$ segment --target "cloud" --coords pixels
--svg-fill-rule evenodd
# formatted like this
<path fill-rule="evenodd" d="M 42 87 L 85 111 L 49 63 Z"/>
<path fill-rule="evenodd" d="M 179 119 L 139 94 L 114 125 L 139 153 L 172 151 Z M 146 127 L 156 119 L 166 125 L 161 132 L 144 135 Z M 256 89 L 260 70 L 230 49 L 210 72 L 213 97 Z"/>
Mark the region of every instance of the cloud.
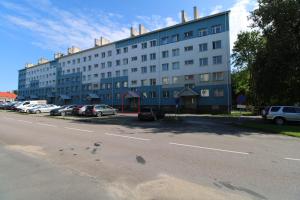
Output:
<path fill-rule="evenodd" d="M 216 5 L 212 10 L 210 13 L 211 15 L 221 12 L 223 10 L 223 6 L 221 5 Z"/>
<path fill-rule="evenodd" d="M 0 14 L 0 20 L 5 21 L 7 26 L 7 27 L 13 25 L 14 28 L 20 28 L 32 35 L 34 39 L 31 43 L 41 48 L 53 51 L 64 51 L 72 45 L 80 47 L 82 49 L 93 47 L 94 38 L 98 38 L 102 36 L 113 42 L 130 36 L 130 24 L 123 21 L 123 16 L 117 13 L 100 11 L 98 10 L 88 10 L 88 13 L 83 7 L 82 9 L 66 11 L 66 10 L 56 7 L 50 0 L 26 0 L 26 4 L 21 6 L 17 4 L 5 2 L 0 3 L 4 8 L 13 12 L 7 12 L 10 14 Z M 145 16 L 137 16 L 133 24 L 137 25 L 140 23 L 144 24 L 148 29 L 153 30 L 172 25 L 177 22 L 171 17 L 164 17 L 157 15 L 153 15 L 149 17 Z"/>
<path fill-rule="evenodd" d="M 236 0 L 235 4 L 229 9 L 231 10 L 230 17 L 230 33 L 231 47 L 232 49 L 233 45 L 237 38 L 237 34 L 241 32 L 242 31 L 248 31 L 252 28 L 248 27 L 250 26 L 252 22 L 247 18 L 251 15 L 250 14 L 249 10 L 253 10 L 253 9 L 257 8 L 257 1 L 255 0 Z"/>

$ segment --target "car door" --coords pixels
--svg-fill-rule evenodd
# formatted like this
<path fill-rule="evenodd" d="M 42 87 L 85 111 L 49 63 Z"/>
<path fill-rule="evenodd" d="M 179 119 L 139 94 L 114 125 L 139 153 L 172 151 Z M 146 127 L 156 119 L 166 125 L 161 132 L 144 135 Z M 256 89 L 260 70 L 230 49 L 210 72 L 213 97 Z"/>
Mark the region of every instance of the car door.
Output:
<path fill-rule="evenodd" d="M 295 107 L 283 107 L 282 111 L 286 120 L 289 121 L 297 121 L 297 115 Z"/>

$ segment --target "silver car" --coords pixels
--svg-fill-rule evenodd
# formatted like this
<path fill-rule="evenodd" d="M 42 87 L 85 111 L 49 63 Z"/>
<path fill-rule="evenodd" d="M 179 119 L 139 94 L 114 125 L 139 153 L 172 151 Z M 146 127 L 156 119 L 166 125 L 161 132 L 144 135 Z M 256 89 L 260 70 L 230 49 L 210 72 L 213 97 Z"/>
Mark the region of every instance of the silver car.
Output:
<path fill-rule="evenodd" d="M 270 108 L 265 111 L 265 117 L 266 119 L 274 121 L 276 124 L 281 125 L 285 123 L 286 122 L 291 121 L 296 122 L 300 122 L 300 107 L 290 106 L 271 106 Z"/>

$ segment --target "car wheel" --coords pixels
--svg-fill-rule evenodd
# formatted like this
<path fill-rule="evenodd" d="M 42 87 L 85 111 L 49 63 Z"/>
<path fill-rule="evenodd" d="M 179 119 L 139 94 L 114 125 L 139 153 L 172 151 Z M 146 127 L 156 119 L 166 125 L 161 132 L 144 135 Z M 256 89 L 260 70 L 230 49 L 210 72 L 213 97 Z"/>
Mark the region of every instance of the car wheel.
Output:
<path fill-rule="evenodd" d="M 40 114 L 41 112 L 42 111 L 38 110 L 37 109 L 36 114 Z"/>
<path fill-rule="evenodd" d="M 283 125 L 285 122 L 284 118 L 280 117 L 276 117 L 274 120 L 277 125 Z"/>
<path fill-rule="evenodd" d="M 102 117 L 103 116 L 102 112 L 98 112 L 97 115 L 97 117 Z"/>

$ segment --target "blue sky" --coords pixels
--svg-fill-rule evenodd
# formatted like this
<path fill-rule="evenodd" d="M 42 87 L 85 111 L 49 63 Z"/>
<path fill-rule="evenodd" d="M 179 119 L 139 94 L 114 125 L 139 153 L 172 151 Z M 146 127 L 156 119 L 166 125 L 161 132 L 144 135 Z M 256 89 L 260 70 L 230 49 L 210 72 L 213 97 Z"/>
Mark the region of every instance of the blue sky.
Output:
<path fill-rule="evenodd" d="M 167 0 L 78 0 L 0 0 L 0 50 L 1 54 L 0 73 L 0 91 L 5 91 L 17 89 L 18 70 L 24 67 L 25 63 L 36 63 L 39 58 L 44 57 L 48 59 L 52 59 L 55 52 L 66 52 L 67 48 L 73 45 L 83 49 L 92 47 L 94 38 L 103 36 L 113 41 L 128 37 L 130 25 L 137 27 L 139 23 L 143 23 L 148 30 L 152 30 L 175 24 L 180 21 L 180 11 L 183 9 L 187 11 L 189 17 L 191 18 L 193 14 L 193 6 L 197 6 L 201 16 L 205 16 L 226 10 L 231 10 L 230 26 L 231 30 L 231 43 L 235 41 L 236 35 L 239 31 L 248 29 L 249 22 L 247 19 L 248 11 L 253 10 L 257 5 L 256 0 Z"/>

